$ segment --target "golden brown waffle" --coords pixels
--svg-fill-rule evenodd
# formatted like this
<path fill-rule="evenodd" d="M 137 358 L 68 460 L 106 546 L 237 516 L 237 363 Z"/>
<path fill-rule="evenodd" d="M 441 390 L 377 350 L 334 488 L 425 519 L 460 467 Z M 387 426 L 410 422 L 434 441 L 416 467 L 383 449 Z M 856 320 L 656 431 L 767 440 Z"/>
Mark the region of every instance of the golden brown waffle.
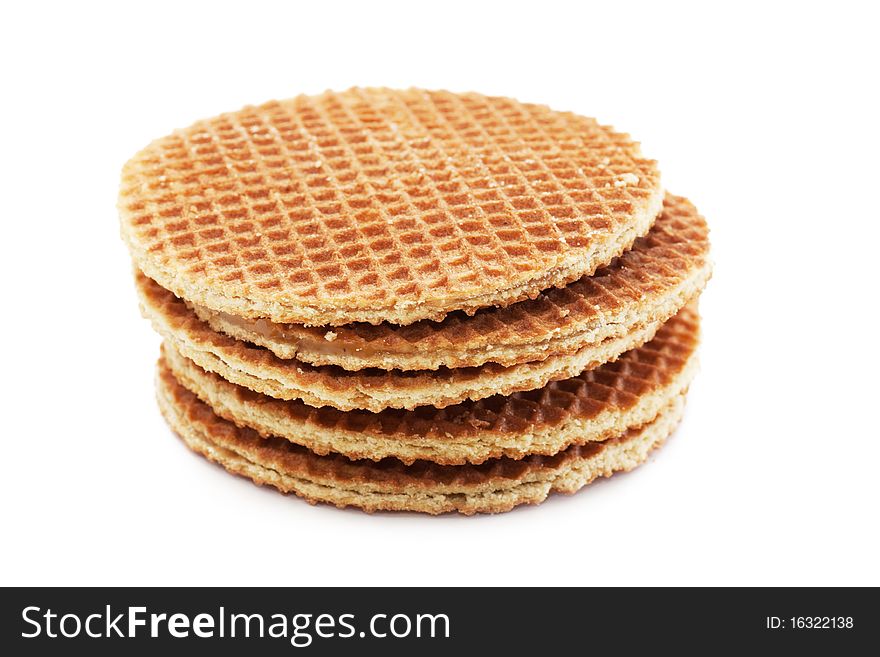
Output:
<path fill-rule="evenodd" d="M 340 453 L 352 459 L 380 460 L 391 456 L 408 464 L 421 459 L 447 465 L 481 463 L 490 458 L 521 458 L 530 454 L 552 455 L 572 445 L 605 440 L 652 421 L 673 399 L 685 392 L 697 369 L 698 316 L 693 304 L 668 321 L 650 342 L 621 356 L 618 360 L 566 380 L 550 383 L 542 389 L 459 404 L 442 409 L 426 406 L 413 411 L 386 410 L 379 413 L 317 409 L 298 401 L 279 401 L 230 383 L 215 374 L 206 372 L 168 345 L 163 345 L 163 359 L 178 381 L 225 419 L 266 436 L 278 436 L 304 446 L 317 454 Z"/>
<path fill-rule="evenodd" d="M 407 370 L 446 367 L 473 367 L 492 362 L 506 366 L 576 352 L 584 347 L 627 334 L 641 324 L 666 321 L 703 288 L 711 274 L 707 224 L 688 200 L 667 194 L 663 212 L 647 235 L 635 241 L 633 247 L 610 265 L 563 288 L 553 288 L 535 298 L 502 308 L 485 308 L 470 316 L 461 312 L 450 313 L 441 323 L 425 320 L 407 326 L 356 324 L 327 329 L 269 322 L 264 319 L 246 319 L 194 305 L 193 310 L 216 331 L 265 347 L 284 360 L 294 358 L 315 365 L 336 365 L 354 371 L 370 367 Z"/>
<path fill-rule="evenodd" d="M 606 441 L 571 447 L 553 456 L 528 456 L 520 460 L 496 459 L 477 465 L 446 466 L 424 461 L 407 466 L 394 458 L 381 461 L 352 461 L 338 454 L 321 456 L 281 438 L 264 438 L 254 431 L 240 428 L 214 414 L 211 408 L 177 382 L 171 372 L 160 361 L 157 382 L 159 406 L 171 427 L 191 449 L 220 464 L 231 472 L 300 496 L 312 503 L 325 502 L 341 507 L 354 506 L 370 512 L 378 510 L 415 511 L 434 514 L 456 511 L 465 514 L 504 512 L 518 505 L 540 503 L 552 492 L 573 493 L 597 478 L 632 469 L 644 461 L 652 449 L 660 445 L 674 429 L 683 412 L 684 396 L 679 395 L 648 424 Z"/>
<path fill-rule="evenodd" d="M 122 233 L 140 270 L 182 298 L 233 315 L 309 325 L 341 325 L 355 321 L 406 324 L 425 319 L 441 319 L 449 312 L 513 303 L 591 273 L 614 258 L 648 230 L 663 204 L 656 162 L 642 158 L 635 141 L 587 118 L 505 98 L 415 90 L 354 89 L 250 107 L 200 122 L 152 143 L 124 166 L 119 202 Z"/>
<path fill-rule="evenodd" d="M 491 363 L 479 367 L 446 369 L 431 371 L 390 371 L 370 369 L 353 372 L 334 366 L 314 366 L 294 360 L 282 360 L 269 351 L 216 332 L 198 318 L 185 303 L 147 277 L 137 273 L 136 280 L 143 313 L 151 320 L 155 329 L 178 351 L 204 369 L 216 373 L 231 382 L 279 399 L 300 399 L 313 407 L 330 406 L 341 410 L 364 409 L 377 412 L 387 408 L 412 409 L 426 404 L 441 408 L 467 399 L 476 400 L 495 395 L 540 388 L 550 381 L 569 378 L 616 358 L 622 353 L 651 339 L 662 323 L 646 324 L 621 337 L 588 346 L 572 354 L 553 356 L 537 361 L 506 367 Z"/>

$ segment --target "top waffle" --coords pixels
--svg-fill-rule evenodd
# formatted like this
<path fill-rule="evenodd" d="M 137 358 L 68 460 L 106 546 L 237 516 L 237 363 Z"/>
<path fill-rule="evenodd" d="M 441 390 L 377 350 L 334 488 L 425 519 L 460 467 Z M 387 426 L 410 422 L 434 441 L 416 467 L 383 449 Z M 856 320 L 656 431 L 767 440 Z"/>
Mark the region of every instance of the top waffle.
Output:
<path fill-rule="evenodd" d="M 647 232 L 661 207 L 663 198 L 655 162 L 641 158 L 637 143 L 588 118 L 502 98 L 417 90 L 357 89 L 275 102 L 206 120 L 154 142 L 124 166 L 119 204 L 123 234 L 140 269 L 163 286 L 192 302 L 239 316 L 308 325 L 338 325 L 355 322 L 408 324 L 423 319 L 442 319 L 448 312 L 514 303 L 592 273 L 629 247 L 635 238 Z"/>

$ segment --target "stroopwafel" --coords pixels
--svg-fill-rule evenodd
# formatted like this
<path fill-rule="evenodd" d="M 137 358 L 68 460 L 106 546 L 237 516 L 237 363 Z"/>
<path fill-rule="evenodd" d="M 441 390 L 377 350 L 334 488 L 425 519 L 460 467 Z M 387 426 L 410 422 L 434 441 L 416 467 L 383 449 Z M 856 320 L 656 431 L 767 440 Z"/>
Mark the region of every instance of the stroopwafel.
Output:
<path fill-rule="evenodd" d="M 440 408 L 466 400 L 477 400 L 490 396 L 540 388 L 550 381 L 569 378 L 616 358 L 621 354 L 650 340 L 663 322 L 646 324 L 619 338 L 612 338 L 596 345 L 589 345 L 576 352 L 506 367 L 491 362 L 479 367 L 405 371 L 370 369 L 353 372 L 334 366 L 314 366 L 295 360 L 280 359 L 268 350 L 216 332 L 200 319 L 183 301 L 142 274 L 136 274 L 136 280 L 142 311 L 152 322 L 155 329 L 178 351 L 204 369 L 217 374 L 229 381 L 277 399 L 299 399 L 314 407 L 330 406 L 340 410 L 364 409 L 377 412 L 387 408 L 413 409 L 419 406 L 430 405 Z"/>
<path fill-rule="evenodd" d="M 637 237 L 646 233 L 661 209 L 663 196 L 655 161 L 642 158 L 637 142 L 589 118 L 505 98 L 416 90 L 354 89 L 269 103 L 204 120 L 152 143 L 124 165 L 119 200 L 122 233 L 140 270 L 183 299 L 232 315 L 308 325 L 340 325 L 356 322 L 409 324 L 422 319 L 441 319 L 450 312 L 508 305 L 591 274 L 627 249 Z"/>
<path fill-rule="evenodd" d="M 636 240 L 631 249 L 604 268 L 563 288 L 549 289 L 533 300 L 524 301 L 502 308 L 483 308 L 471 316 L 461 312 L 450 313 L 442 322 L 426 320 L 405 326 L 360 323 L 332 328 L 273 323 L 265 319 L 246 319 L 195 305 L 192 310 L 215 330 L 248 342 L 263 346 L 282 359 L 296 359 L 314 365 L 334 365 L 354 371 L 372 367 L 403 370 L 474 367 L 490 362 L 508 366 L 576 352 L 585 347 L 628 334 L 638 327 L 667 320 L 703 288 L 711 274 L 707 223 L 687 199 L 667 194 L 663 211 L 648 234 Z"/>
<path fill-rule="evenodd" d="M 411 411 L 387 410 L 377 413 L 359 410 L 344 412 L 329 408 L 315 408 L 298 401 L 274 400 L 205 371 L 168 345 L 163 345 L 163 361 L 179 382 L 222 417 L 266 436 L 279 436 L 319 454 L 340 453 L 352 459 L 396 458 L 408 464 L 420 459 L 445 465 L 478 464 L 495 457 L 521 458 L 530 454 L 552 455 L 572 445 L 605 440 L 652 421 L 673 399 L 685 392 L 697 369 L 696 351 L 699 328 L 696 308 L 691 305 L 667 322 L 650 342 L 623 355 L 620 359 L 566 380 L 550 383 L 541 389 L 505 396 L 498 395 L 476 402 L 466 402 L 441 409 L 428 406 Z"/>
<path fill-rule="evenodd" d="M 177 382 L 169 370 L 160 363 L 157 380 L 159 405 L 171 427 L 191 449 L 220 464 L 229 471 L 249 478 L 258 484 L 268 484 L 284 492 L 293 493 L 313 503 L 322 502 L 342 507 L 353 506 L 371 512 L 380 510 L 413 511 L 435 514 L 453 512 L 468 514 L 505 512 L 519 505 L 540 503 L 552 492 L 573 493 L 597 478 L 632 469 L 646 460 L 650 452 L 664 442 L 680 420 L 685 396 L 677 396 L 652 422 L 605 441 L 571 447 L 552 456 L 528 456 L 522 459 L 495 459 L 479 465 L 444 466 L 422 460 L 408 466 L 393 458 L 380 461 L 352 461 L 338 454 L 321 456 L 281 438 L 264 438 L 252 430 L 240 428 L 214 414 L 211 408 Z"/>

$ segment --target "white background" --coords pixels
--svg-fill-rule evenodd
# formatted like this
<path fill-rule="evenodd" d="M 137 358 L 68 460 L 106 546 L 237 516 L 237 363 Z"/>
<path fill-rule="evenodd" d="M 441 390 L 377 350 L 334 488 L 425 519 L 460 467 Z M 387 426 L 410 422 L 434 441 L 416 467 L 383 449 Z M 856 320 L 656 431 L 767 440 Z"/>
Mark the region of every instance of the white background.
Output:
<path fill-rule="evenodd" d="M 257 585 L 422 584 L 879 584 L 880 433 L 876 423 L 880 374 L 876 331 L 878 236 L 878 18 L 867 3 L 735 3 L 727 11 L 711 3 L 481 3 L 266 3 L 242 0 L 238 3 L 6 3 L 0 15 L 2 235 L 2 527 L 0 584 L 253 584 Z M 507 95 L 592 115 L 632 133 L 660 163 L 668 189 L 691 198 L 711 222 L 716 271 L 703 300 L 705 342 L 685 421 L 670 443 L 643 468 L 568 496 L 499 516 L 470 518 L 362 513 L 306 504 L 236 478 L 187 451 L 166 427 L 154 403 L 152 380 L 159 339 L 138 313 L 126 249 L 119 238 L 115 205 L 120 165 L 150 140 L 202 117 L 256 102 L 356 84 L 444 88 Z"/>

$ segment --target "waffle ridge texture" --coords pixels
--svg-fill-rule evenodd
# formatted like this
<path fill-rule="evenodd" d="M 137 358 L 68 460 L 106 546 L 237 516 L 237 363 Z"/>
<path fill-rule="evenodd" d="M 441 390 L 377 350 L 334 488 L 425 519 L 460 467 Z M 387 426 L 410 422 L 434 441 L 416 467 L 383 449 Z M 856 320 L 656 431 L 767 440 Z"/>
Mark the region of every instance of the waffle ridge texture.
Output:
<path fill-rule="evenodd" d="M 249 427 L 264 436 L 279 436 L 323 455 L 336 451 L 352 459 L 396 458 L 407 464 L 422 460 L 448 465 L 477 464 L 493 458 L 522 458 L 531 454 L 552 455 L 572 445 L 605 440 L 652 421 L 676 396 L 684 394 L 697 370 L 696 348 L 699 336 L 698 314 L 693 303 L 667 322 L 651 341 L 622 355 L 618 360 L 566 380 L 549 383 L 541 389 L 457 404 L 443 409 L 427 406 L 411 411 L 387 410 L 377 413 L 359 410 L 344 412 L 329 408 L 316 409 L 299 401 L 274 400 L 205 371 L 165 343 L 161 357 L 178 382 L 211 407 L 216 414 L 242 427 Z"/>
<path fill-rule="evenodd" d="M 368 511 L 413 511 L 434 514 L 457 512 L 465 514 L 506 512 L 519 505 L 540 503 L 552 492 L 573 493 L 598 478 L 633 469 L 647 459 L 652 450 L 660 446 L 673 431 L 683 413 L 684 395 L 677 396 L 652 422 L 605 441 L 573 446 L 552 456 L 533 455 L 517 460 L 501 458 L 474 465 L 445 466 L 423 460 L 407 465 L 395 459 L 352 461 L 339 454 L 320 456 L 285 439 L 261 437 L 256 431 L 239 427 L 221 418 L 176 380 L 161 360 L 157 374 L 157 396 L 160 408 L 170 426 L 190 448 L 234 473 L 247 477 L 259 485 L 270 485 L 286 493 L 294 493 L 312 503 L 323 502 L 342 507 L 353 506 Z"/>
<path fill-rule="evenodd" d="M 193 310 L 216 331 L 265 347 L 282 359 L 298 359 L 313 365 L 336 365 L 354 371 L 370 367 L 409 370 L 483 366 L 487 361 L 507 366 L 573 352 L 587 345 L 622 336 L 642 324 L 667 320 L 703 288 L 711 275 L 708 226 L 693 204 L 683 197 L 667 194 L 662 212 L 647 235 L 637 239 L 631 249 L 595 273 L 562 287 L 545 291 L 536 298 L 501 308 L 483 308 L 471 316 L 459 311 L 450 314 L 441 322 L 425 320 L 405 326 L 358 323 L 332 329 L 272 323 L 264 319 L 248 320 L 194 305 Z"/>
<path fill-rule="evenodd" d="M 540 388 L 550 381 L 569 378 L 617 358 L 621 354 L 650 340 L 663 323 L 658 321 L 645 324 L 620 337 L 608 339 L 596 345 L 587 345 L 579 351 L 506 367 L 493 363 L 478 367 L 407 371 L 372 369 L 348 371 L 336 366 L 314 366 L 294 360 L 280 359 L 268 350 L 216 332 L 197 317 L 184 301 L 142 274 L 136 274 L 136 287 L 141 300 L 142 312 L 172 347 L 204 369 L 216 373 L 229 381 L 277 399 L 300 399 L 314 407 L 328 406 L 341 410 L 364 409 L 375 412 L 388 408 L 413 409 L 424 404 L 442 408 L 468 399 L 476 400 L 495 395 Z"/>
<path fill-rule="evenodd" d="M 238 316 L 314 326 L 390 322 L 403 325 L 426 319 L 439 320 L 456 309 L 471 313 L 482 307 L 508 305 L 590 274 L 619 255 L 649 229 L 660 210 L 663 198 L 656 163 L 642 157 L 635 141 L 586 117 L 503 98 L 418 90 L 355 89 L 268 103 L 200 122 L 154 142 L 124 165 L 119 202 L 122 233 L 139 268 L 178 296 L 208 308 Z"/>

